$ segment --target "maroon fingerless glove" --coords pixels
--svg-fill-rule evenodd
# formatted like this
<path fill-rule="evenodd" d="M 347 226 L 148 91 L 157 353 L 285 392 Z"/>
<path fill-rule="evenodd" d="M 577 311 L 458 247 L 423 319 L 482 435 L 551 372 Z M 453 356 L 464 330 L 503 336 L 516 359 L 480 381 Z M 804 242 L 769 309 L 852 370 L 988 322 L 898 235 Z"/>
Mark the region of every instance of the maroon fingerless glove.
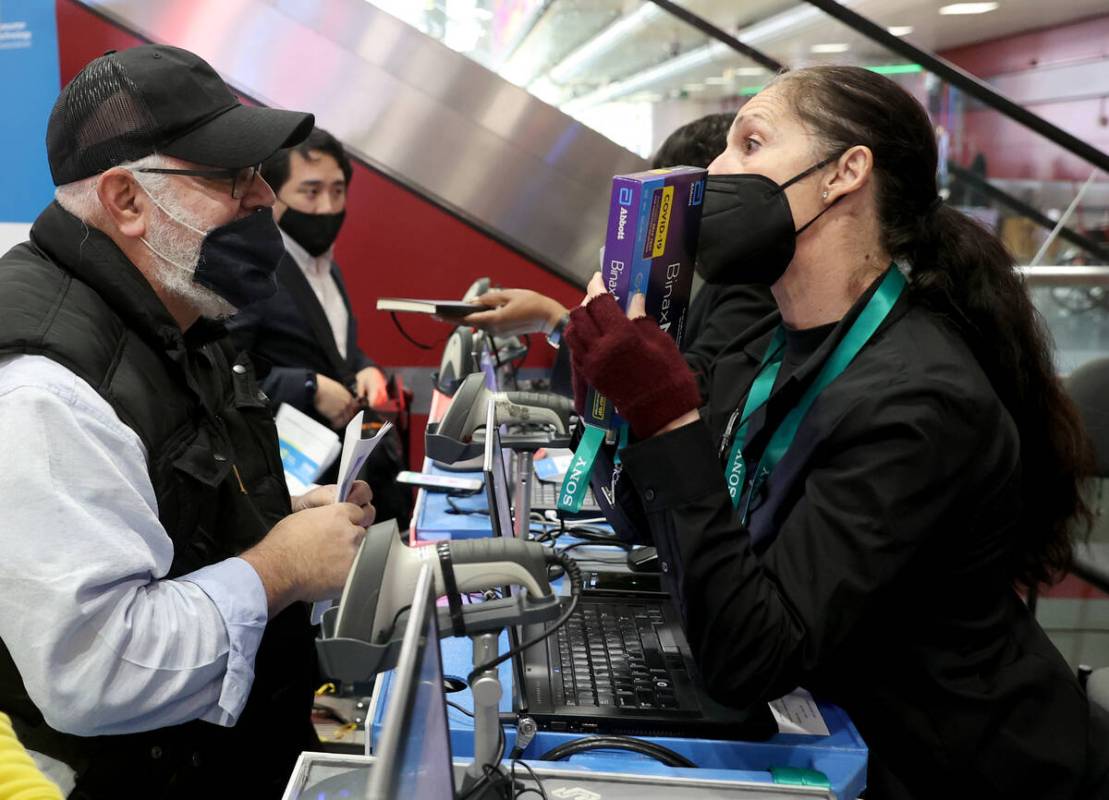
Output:
<path fill-rule="evenodd" d="M 583 408 L 587 384 L 591 385 L 607 398 L 640 438 L 649 437 L 672 421 L 702 404 L 696 380 L 673 340 L 648 316 L 629 321 L 612 296 L 606 293 L 573 310 L 564 337 L 570 346 L 575 406 L 580 415 Z"/>

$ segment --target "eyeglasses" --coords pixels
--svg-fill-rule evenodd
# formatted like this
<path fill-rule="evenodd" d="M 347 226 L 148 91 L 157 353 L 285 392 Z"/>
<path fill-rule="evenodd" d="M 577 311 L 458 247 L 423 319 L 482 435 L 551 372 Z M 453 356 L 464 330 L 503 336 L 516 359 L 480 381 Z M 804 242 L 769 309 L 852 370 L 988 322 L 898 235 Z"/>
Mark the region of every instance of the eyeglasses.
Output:
<path fill-rule="evenodd" d="M 260 164 L 249 167 L 200 170 L 167 168 L 141 168 L 137 171 L 145 173 L 166 174 L 172 174 L 215 179 L 222 179 L 231 181 L 231 198 L 240 199 L 251 187 L 260 169 Z"/>

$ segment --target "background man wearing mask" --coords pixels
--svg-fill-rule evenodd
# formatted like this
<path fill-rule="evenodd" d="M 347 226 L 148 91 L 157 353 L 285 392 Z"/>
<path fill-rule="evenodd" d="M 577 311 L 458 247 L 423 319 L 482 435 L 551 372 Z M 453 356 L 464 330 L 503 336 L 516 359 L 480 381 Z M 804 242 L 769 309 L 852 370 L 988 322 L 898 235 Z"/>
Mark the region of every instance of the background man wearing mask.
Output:
<path fill-rule="evenodd" d="M 347 195 L 353 167 L 340 142 L 324 129 L 315 128 L 302 143 L 275 153 L 262 164 L 261 174 L 275 191 L 274 217 L 290 258 L 283 259 L 277 270 L 278 291 L 271 297 L 239 312 L 228 325 L 237 348 L 272 366 L 261 382 L 274 411 L 285 402 L 339 432 L 362 406 L 382 405 L 387 399 L 386 376 L 360 348 L 357 339 L 357 322 L 337 263 L 332 259 L 333 247 L 344 220 Z M 396 472 L 404 467 L 399 438 L 392 435 L 375 451 L 364 472 L 373 490 L 380 519 L 396 519 L 405 527 L 410 509 L 410 492 L 393 484 Z M 320 480 L 334 480 L 336 464 Z"/>
<path fill-rule="evenodd" d="M 48 123 L 47 150 L 58 199 L 35 220 L 30 239 L 0 258 L 0 446 L 18 462 L 0 473 L 0 700 L 25 744 L 75 798 L 279 796 L 298 752 L 316 743 L 309 719 L 317 668 L 307 602 L 337 596 L 373 514 L 368 487 L 359 484 L 350 504 L 335 504 L 333 486 L 290 500 L 285 488 L 272 420 L 247 358 L 235 356 L 219 319 L 274 292 L 273 271 L 285 252 L 270 211 L 275 198 L 255 166 L 279 148 L 297 143 L 311 130 L 311 114 L 242 106 L 208 64 L 190 52 L 167 46 L 144 46 L 95 58 L 60 94 Z"/>

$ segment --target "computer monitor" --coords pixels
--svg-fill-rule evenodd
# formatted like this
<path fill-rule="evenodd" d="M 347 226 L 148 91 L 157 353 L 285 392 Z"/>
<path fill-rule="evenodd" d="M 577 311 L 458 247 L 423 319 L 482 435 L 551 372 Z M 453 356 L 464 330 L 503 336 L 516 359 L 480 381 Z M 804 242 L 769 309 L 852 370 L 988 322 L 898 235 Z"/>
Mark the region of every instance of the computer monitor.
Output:
<path fill-rule="evenodd" d="M 483 462 L 483 472 L 493 534 L 507 538 L 514 537 L 509 486 L 504 456 L 501 446 L 500 432 L 495 420 L 496 415 L 495 402 L 489 401 L 486 415 L 485 442 Z"/>
<path fill-rule="evenodd" d="M 485 447 L 483 462 L 483 471 L 493 536 L 513 538 L 515 534 L 513 524 L 509 486 L 504 455 L 500 442 L 500 431 L 495 422 L 495 405 L 491 401 L 487 410 Z M 511 660 L 515 677 L 513 691 L 514 705 L 517 710 L 525 713 L 527 705 L 523 690 L 525 673 L 522 659 L 517 655 Z M 508 626 L 509 647 L 517 649 L 521 640 L 521 628 L 517 626 Z M 501 588 L 502 596 L 508 597 L 512 594 L 510 585 Z"/>
<path fill-rule="evenodd" d="M 420 572 L 391 687 L 379 746 L 375 748 L 375 763 L 365 795 L 370 800 L 454 800 L 454 786 L 432 573 L 426 565 Z"/>

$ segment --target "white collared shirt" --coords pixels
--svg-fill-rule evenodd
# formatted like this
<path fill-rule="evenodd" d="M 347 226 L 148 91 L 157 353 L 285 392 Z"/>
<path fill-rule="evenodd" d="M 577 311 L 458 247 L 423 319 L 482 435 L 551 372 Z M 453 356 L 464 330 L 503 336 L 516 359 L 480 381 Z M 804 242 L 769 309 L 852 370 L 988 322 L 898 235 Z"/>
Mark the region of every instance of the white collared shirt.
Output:
<path fill-rule="evenodd" d="M 281 234 L 287 250 L 304 274 L 318 299 L 329 322 L 339 354 L 344 360 L 347 355 L 347 338 L 349 313 L 338 286 L 331 272 L 333 247 L 319 256 L 313 257 L 282 229 Z"/>

